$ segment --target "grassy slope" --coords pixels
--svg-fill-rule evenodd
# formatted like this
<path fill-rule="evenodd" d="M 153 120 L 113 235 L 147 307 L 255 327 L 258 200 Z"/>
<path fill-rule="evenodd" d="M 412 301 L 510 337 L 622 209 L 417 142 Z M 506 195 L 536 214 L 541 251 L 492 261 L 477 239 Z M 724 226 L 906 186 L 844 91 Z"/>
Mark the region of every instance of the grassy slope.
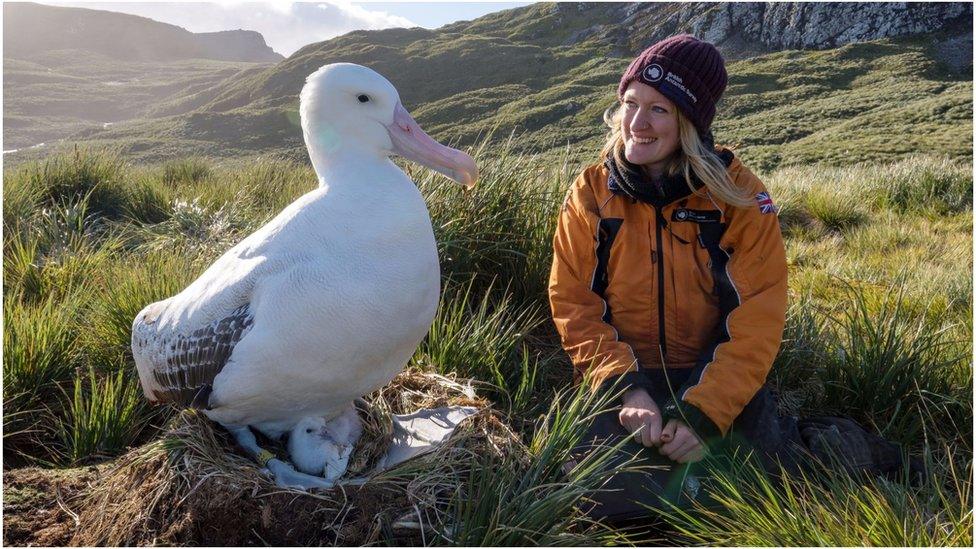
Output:
<path fill-rule="evenodd" d="M 387 76 L 397 87 L 405 104 L 432 136 L 469 146 L 490 133 L 498 143 L 513 132 L 524 134 L 519 143 L 532 152 L 574 143 L 592 147 L 602 138 L 602 111 L 612 104 L 616 83 L 629 58 L 598 36 L 577 36 L 586 26 L 607 23 L 614 11 L 599 5 L 588 10 L 554 10 L 548 4 L 498 13 L 436 29 L 397 29 L 355 32 L 304 48 L 270 68 L 238 74 L 202 92 L 177 95 L 150 113 L 151 119 L 83 132 L 74 138 L 79 142 L 118 146 L 140 160 L 158 161 L 189 153 L 224 158 L 273 153 L 305 157 L 297 117 L 297 95 L 307 75 L 323 64 L 342 61 L 364 64 Z M 972 84 L 967 74 L 942 63 L 941 34 L 852 45 L 826 51 L 784 51 L 730 62 L 730 85 L 719 107 L 715 128 L 718 141 L 738 144 L 740 154 L 761 169 L 820 161 L 841 166 L 867 160 L 894 160 L 918 151 L 931 150 L 965 159 L 972 151 Z M 16 163 L 25 156 L 7 157 Z"/>
<path fill-rule="evenodd" d="M 738 522 L 707 514 L 675 521 L 689 538 L 712 544 L 847 543 L 856 538 L 879 543 L 967 543 L 971 514 L 972 346 L 972 165 L 921 157 L 890 164 L 867 164 L 850 168 L 794 167 L 763 174 L 779 205 L 791 268 L 791 306 L 784 343 L 771 378 L 782 393 L 785 412 L 848 414 L 929 458 L 935 477 L 920 490 L 896 482 L 853 489 L 840 476 L 827 478 L 828 495 L 801 481 L 793 500 L 779 501 L 776 492 L 725 494 Z M 269 159 L 229 168 L 194 159 L 147 167 L 131 166 L 116 156 L 80 152 L 4 173 L 4 447 L 8 466 L 30 461 L 63 465 L 95 461 L 153 437 L 161 419 L 142 405 L 128 351 L 130 320 L 143 305 L 177 292 L 221 253 L 315 183 L 308 166 Z M 554 216 L 564 189 L 579 167 L 505 149 L 485 150 L 479 160 L 485 178 L 471 195 L 425 170 L 407 166 L 428 200 L 445 277 L 443 309 L 411 363 L 426 370 L 470 376 L 495 386 L 484 391 L 527 438 L 536 419 L 550 406 L 553 390 L 569 384 L 569 367 L 546 320 L 545 286 Z M 787 530 L 740 526 L 754 523 L 748 509 L 761 509 L 775 523 L 798 513 L 810 518 L 803 528 Z M 869 526 L 881 518 L 885 524 L 925 524 L 922 528 L 876 531 Z M 849 509 L 844 522 L 827 520 L 838 509 Z M 502 534 L 498 524 L 472 537 Z M 517 466 L 505 475 L 523 474 Z"/>
<path fill-rule="evenodd" d="M 88 142 L 125 146 L 126 157 L 80 151 L 9 169 L 4 173 L 4 448 L 7 467 L 30 462 L 60 466 L 98 461 L 155 437 L 162 418 L 141 404 L 128 352 L 130 320 L 142 306 L 180 290 L 220 254 L 314 184 L 314 174 L 303 162 L 242 156 L 280 152 L 303 159 L 293 111 L 302 76 L 323 62 L 338 60 L 381 61 L 420 121 L 438 137 L 479 145 L 476 135 L 495 129 L 497 140 L 515 129 L 531 129 L 506 148 L 493 140 L 479 156 L 483 180 L 473 194 L 465 194 L 426 170 L 407 167 L 429 201 L 445 277 L 443 306 L 430 334 L 411 362 L 427 370 L 471 376 L 496 387 L 485 391 L 526 440 L 533 436 L 533 422 L 550 407 L 553 390 L 568 384 L 568 365 L 548 322 L 545 289 L 554 216 L 565 187 L 600 139 L 599 117 L 625 61 L 606 56 L 596 43 L 552 49 L 566 37 L 536 32 L 553 21 L 519 14 L 516 26 L 501 28 L 489 17 L 473 23 L 474 35 L 416 29 L 353 34 L 304 50 L 270 70 L 247 71 L 225 86 L 206 86 L 194 97 L 174 98 L 160 115 L 200 108 L 196 113 L 93 133 Z M 822 52 L 781 52 L 730 63 L 731 81 L 716 127 L 719 140 L 737 144 L 745 162 L 762 174 L 780 208 L 790 266 L 791 307 L 784 342 L 772 374 L 787 412 L 848 414 L 926 456 L 935 475 L 919 489 L 896 482 L 859 485 L 835 474 L 819 484 L 800 480 L 788 493 L 765 491 L 762 479 L 718 488 L 727 513 L 672 518 L 684 542 L 751 545 L 885 544 L 972 545 L 972 427 L 972 84 L 939 65 L 924 38 L 849 46 Z M 469 501 L 469 543 L 519 539 L 505 519 L 479 531 L 477 520 L 499 520 L 479 505 L 514 510 L 504 495 L 484 493 Z M 485 74 L 449 80 L 439 69 L 459 57 Z M 147 166 L 127 162 L 182 157 L 190 152 L 234 159 L 217 162 L 192 158 Z M 483 465 L 501 480 L 526 478 L 520 465 Z M 536 528 L 566 527 L 554 518 L 536 515 Z M 16 70 L 42 80 L 44 71 L 23 63 Z M 467 122 L 463 136 L 450 123 L 458 117 Z M 55 76 L 63 83 L 82 77 L 74 73 Z M 847 167 L 809 166 L 820 161 Z"/>
<path fill-rule="evenodd" d="M 268 65 L 200 59 L 163 62 L 144 62 L 122 61 L 94 53 L 75 50 L 60 50 L 34 56 L 31 60 L 4 59 L 4 148 L 8 150 L 56 140 L 93 128 L 101 129 L 103 124 L 171 114 L 204 102 L 214 94 L 214 88 L 225 81 L 233 81 Z M 181 110 L 173 110 L 174 103 L 181 105 Z"/>

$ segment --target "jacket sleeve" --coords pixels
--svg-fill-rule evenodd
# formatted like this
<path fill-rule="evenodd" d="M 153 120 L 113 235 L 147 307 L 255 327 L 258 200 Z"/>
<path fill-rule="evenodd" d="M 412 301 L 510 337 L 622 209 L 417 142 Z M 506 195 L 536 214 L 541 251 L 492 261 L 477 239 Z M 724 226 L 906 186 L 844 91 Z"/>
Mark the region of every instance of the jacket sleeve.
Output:
<path fill-rule="evenodd" d="M 596 251 L 599 225 L 599 212 L 595 199 L 586 182 L 586 171 L 574 183 L 565 200 L 559 216 L 553 243 L 554 251 L 548 290 L 554 323 L 560 335 L 563 347 L 569 355 L 574 365 L 574 381 L 579 382 L 585 375 L 589 375 L 593 390 L 606 390 L 618 383 L 616 389 L 635 386 L 647 386 L 648 379 L 638 372 L 637 360 L 630 346 L 620 341 L 614 327 L 604 320 L 606 305 L 605 300 L 592 289 L 597 262 Z"/>
<path fill-rule="evenodd" d="M 756 203 L 740 208 L 728 208 L 726 212 L 727 227 L 716 253 L 725 263 L 714 270 L 721 296 L 724 287 L 727 296 L 719 322 L 717 340 L 702 355 L 687 381 L 675 394 L 676 398 L 665 404 L 662 414 L 667 418 L 680 418 L 687 422 L 703 440 L 726 434 L 736 418 L 764 383 L 780 345 L 785 322 L 787 302 L 787 265 L 784 245 L 777 216 L 770 203 L 765 214 L 757 199 Z M 746 171 L 754 196 L 766 191 L 759 179 Z"/>

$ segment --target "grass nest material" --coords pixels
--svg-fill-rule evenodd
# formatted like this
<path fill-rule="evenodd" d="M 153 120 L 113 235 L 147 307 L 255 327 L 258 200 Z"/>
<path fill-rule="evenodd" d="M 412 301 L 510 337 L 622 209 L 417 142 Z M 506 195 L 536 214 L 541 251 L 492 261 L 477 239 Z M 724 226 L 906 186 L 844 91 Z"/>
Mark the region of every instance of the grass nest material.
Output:
<path fill-rule="evenodd" d="M 328 491 L 312 493 L 279 488 L 234 446 L 231 436 L 200 413 L 185 410 L 175 416 L 162 437 L 121 457 L 77 502 L 78 526 L 70 543 L 80 545 L 132 545 L 181 544 L 234 546 L 261 543 L 275 545 L 365 545 L 380 542 L 414 545 L 428 544 L 448 531 L 446 511 L 454 494 L 462 487 L 471 466 L 479 456 L 523 454 L 527 452 L 517 436 L 498 417 L 486 400 L 476 397 L 470 386 L 436 374 L 408 370 L 398 375 L 391 384 L 365 397 L 370 409 L 362 411 L 365 429 L 346 476 L 367 472 L 391 443 L 389 414 L 411 413 L 418 409 L 451 405 L 477 406 L 481 411 L 461 424 L 450 440 L 433 452 L 374 476 L 362 486 L 340 486 Z"/>

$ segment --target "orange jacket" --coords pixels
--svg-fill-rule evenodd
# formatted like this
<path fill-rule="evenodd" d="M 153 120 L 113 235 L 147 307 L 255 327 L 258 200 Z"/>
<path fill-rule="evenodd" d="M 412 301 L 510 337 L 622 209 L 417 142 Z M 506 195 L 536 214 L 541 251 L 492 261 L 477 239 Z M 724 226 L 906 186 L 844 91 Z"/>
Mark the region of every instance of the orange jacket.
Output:
<path fill-rule="evenodd" d="M 787 303 L 787 269 L 785 250 L 775 210 L 761 181 L 728 152 L 724 153 L 732 181 L 756 195 L 756 203 L 745 208 L 730 206 L 702 189 L 692 194 L 686 183 L 670 184 L 656 204 L 637 201 L 624 193 L 605 165 L 588 166 L 573 184 L 562 207 L 554 240 L 554 257 L 548 286 L 554 322 L 574 365 L 574 381 L 579 381 L 588 369 L 597 390 L 621 376 L 623 386 L 647 384 L 646 377 L 636 373 L 641 368 L 694 368 L 685 385 L 675 390 L 673 400 L 659 405 L 665 418 L 682 417 L 701 437 L 723 435 L 765 380 L 781 342 Z"/>

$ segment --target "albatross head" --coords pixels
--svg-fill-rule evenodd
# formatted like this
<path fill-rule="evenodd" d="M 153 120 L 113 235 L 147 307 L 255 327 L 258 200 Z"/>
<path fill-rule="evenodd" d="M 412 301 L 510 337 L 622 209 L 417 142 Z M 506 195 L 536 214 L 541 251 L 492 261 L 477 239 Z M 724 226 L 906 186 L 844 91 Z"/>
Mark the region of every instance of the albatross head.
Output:
<path fill-rule="evenodd" d="M 304 138 L 313 162 L 327 162 L 329 156 L 338 154 L 342 151 L 375 152 L 383 157 L 397 154 L 426 166 L 469 188 L 477 181 L 477 168 L 472 158 L 463 152 L 439 144 L 424 132 L 401 104 L 398 93 L 388 80 L 369 68 L 349 63 L 336 63 L 323 66 L 308 77 L 300 95 L 300 113 Z"/>

